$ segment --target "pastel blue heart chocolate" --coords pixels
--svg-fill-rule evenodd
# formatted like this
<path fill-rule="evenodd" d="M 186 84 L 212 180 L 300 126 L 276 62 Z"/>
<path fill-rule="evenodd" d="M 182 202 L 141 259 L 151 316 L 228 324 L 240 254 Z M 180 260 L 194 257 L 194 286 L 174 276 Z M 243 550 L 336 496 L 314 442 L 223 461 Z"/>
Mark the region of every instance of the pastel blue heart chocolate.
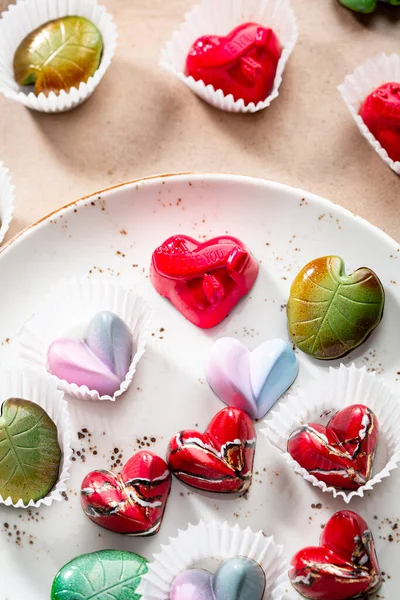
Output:
<path fill-rule="evenodd" d="M 124 380 L 129 369 L 131 361 L 133 349 L 133 345 L 132 334 L 124 321 L 117 315 L 109 311 L 101 311 L 95 315 L 89 324 L 85 336 L 85 342 L 92 352 L 114 373 L 119 377 L 120 381 Z"/>
<path fill-rule="evenodd" d="M 173 582 L 170 592 L 170 600 L 261 600 L 264 593 L 266 581 L 264 572 L 260 565 L 253 560 L 247 557 L 238 556 L 227 560 L 220 566 L 214 576 L 207 571 L 200 569 L 190 569 L 177 576 Z"/>
<path fill-rule="evenodd" d="M 213 391 L 228 405 L 237 407 L 247 412 L 253 419 L 260 419 L 265 415 L 288 388 L 292 385 L 298 374 L 298 364 L 296 356 L 290 344 L 283 340 L 277 339 L 266 341 L 251 352 L 247 348 L 243 343 L 236 339 L 226 337 L 218 340 L 214 343 L 206 369 L 206 378 Z"/>

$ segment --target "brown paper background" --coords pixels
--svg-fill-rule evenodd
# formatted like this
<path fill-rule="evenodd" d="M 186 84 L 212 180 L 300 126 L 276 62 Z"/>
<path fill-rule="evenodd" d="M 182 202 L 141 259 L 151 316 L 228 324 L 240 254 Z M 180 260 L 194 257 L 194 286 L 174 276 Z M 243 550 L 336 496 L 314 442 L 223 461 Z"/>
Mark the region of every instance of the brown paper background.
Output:
<path fill-rule="evenodd" d="M 178 171 L 223 172 L 259 176 L 300 187 L 323 196 L 354 211 L 400 240 L 400 181 L 360 135 L 337 90 L 344 77 L 368 57 L 381 52 L 400 52 L 400 8 L 381 7 L 373 16 L 357 16 L 341 7 L 336 0 L 291 0 L 300 25 L 298 43 L 285 71 L 280 95 L 269 108 L 255 115 L 239 115 L 223 113 L 202 102 L 182 84 L 158 67 L 159 51 L 195 0 L 101 0 L 115 18 L 119 32 L 117 51 L 110 68 L 93 96 L 87 103 L 68 113 L 49 115 L 33 112 L 16 103 L 0 97 L 0 157 L 10 169 L 16 187 L 17 209 L 7 239 L 31 223 L 60 206 L 84 195 L 120 182 L 152 174 Z M 0 0 L 0 10 L 7 8 L 8 0 Z"/>

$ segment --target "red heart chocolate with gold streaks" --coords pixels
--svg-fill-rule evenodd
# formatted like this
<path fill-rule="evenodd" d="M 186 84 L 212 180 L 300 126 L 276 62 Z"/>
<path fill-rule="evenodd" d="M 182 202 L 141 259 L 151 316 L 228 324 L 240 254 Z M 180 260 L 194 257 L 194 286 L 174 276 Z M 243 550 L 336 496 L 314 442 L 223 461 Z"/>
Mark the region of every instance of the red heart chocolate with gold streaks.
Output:
<path fill-rule="evenodd" d="M 200 38 L 194 42 L 187 56 L 185 74 L 197 80 L 202 80 L 205 85 L 212 85 L 215 90 L 221 89 L 225 95 L 232 94 L 235 100 L 243 99 L 245 104 L 252 102 L 257 103 L 266 99 L 272 90 L 282 49 L 278 39 L 273 30 L 254 23 L 243 23 L 237 27 L 225 36 L 208 35 Z"/>
<path fill-rule="evenodd" d="M 360 598 L 375 593 L 380 587 L 382 582 L 380 570 L 375 551 L 373 536 L 366 522 L 357 514 L 351 511 L 343 510 L 334 514 L 327 523 L 321 535 L 320 546 L 303 548 L 292 558 L 289 577 L 294 588 L 305 597 L 314 600 L 349 600 L 353 598 Z"/>
<path fill-rule="evenodd" d="M 299 428 L 292 433 L 289 438 L 287 448 L 291 456 L 295 460 L 312 475 L 329 486 L 350 490 L 357 489 L 366 483 L 370 477 L 379 436 L 378 423 L 375 415 L 369 408 L 360 404 L 349 406 L 335 414 L 331 419 L 326 427 L 315 423 L 310 423 Z"/>
<path fill-rule="evenodd" d="M 186 430 L 178 433 L 170 440 L 167 456 L 169 468 L 174 475 L 185 483 L 202 490 L 225 493 L 235 493 L 247 491 L 251 484 L 252 472 L 256 440 L 256 432 L 252 421 L 248 415 L 240 409 L 233 407 L 228 407 L 223 409 L 215 415 L 204 433 L 193 430 Z"/>
<path fill-rule="evenodd" d="M 180 235 L 169 238 L 153 252 L 150 273 L 152 283 L 159 294 L 167 298 L 189 321 L 202 328 L 214 327 L 225 318 L 239 301 L 252 287 L 258 275 L 258 264 L 244 245 L 238 239 L 228 236 L 223 236 L 201 243 L 187 236 Z"/>
<path fill-rule="evenodd" d="M 119 475 L 105 470 L 98 470 L 90 472 L 84 479 L 81 486 L 81 504 L 86 515 L 98 525 L 112 531 L 124 534 L 138 536 L 147 536 L 156 534 L 161 525 L 171 485 L 171 475 L 164 460 L 149 451 L 140 451 L 129 459 Z"/>

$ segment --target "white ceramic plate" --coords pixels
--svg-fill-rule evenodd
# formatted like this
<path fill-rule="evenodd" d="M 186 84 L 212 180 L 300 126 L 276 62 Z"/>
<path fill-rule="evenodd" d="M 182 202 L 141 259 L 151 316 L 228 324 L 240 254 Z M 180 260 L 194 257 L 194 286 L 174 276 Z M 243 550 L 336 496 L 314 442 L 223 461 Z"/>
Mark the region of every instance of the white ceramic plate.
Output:
<path fill-rule="evenodd" d="M 345 260 L 348 271 L 364 265 L 376 270 L 385 287 L 387 296 L 384 320 L 366 343 L 343 360 L 376 370 L 394 390 L 399 390 L 400 248 L 393 240 L 360 218 L 312 194 L 262 180 L 243 177 L 214 175 L 180 175 L 136 181 L 89 197 L 61 210 L 26 231 L 0 252 L 1 309 L 0 314 L 0 360 L 5 364 L 16 364 L 16 336 L 21 324 L 40 308 L 43 293 L 61 277 L 110 274 L 116 282 L 143 283 L 154 310 L 154 335 L 127 394 L 113 404 L 70 401 L 73 424 L 73 447 L 87 458 L 84 464 L 79 456 L 74 463 L 66 501 L 30 512 L 0 506 L 0 600 L 43 600 L 49 597 L 52 580 L 58 569 L 76 555 L 102 548 L 125 548 L 149 557 L 179 529 L 203 519 L 215 518 L 266 531 L 291 555 L 302 546 L 317 544 L 322 525 L 334 511 L 348 508 L 340 499 L 336 500 L 297 477 L 260 435 L 258 440 L 253 483 L 247 499 L 198 493 L 174 480 L 162 528 L 156 537 L 145 539 L 124 537 L 99 528 L 87 519 L 80 508 L 79 491 L 82 478 L 92 468 L 109 468 L 121 452 L 123 462 L 140 447 L 139 439 L 150 444 L 151 449 L 164 456 L 169 439 L 180 429 L 198 427 L 203 430 L 216 412 L 224 407 L 205 383 L 203 364 L 213 340 L 223 335 L 237 336 L 251 348 L 271 337 L 287 337 L 285 308 L 290 284 L 297 271 L 309 260 L 327 254 L 340 254 Z M 260 275 L 252 292 L 221 325 L 207 332 L 194 327 L 152 289 L 147 276 L 152 250 L 170 235 L 182 232 L 201 239 L 228 233 L 244 241 L 261 263 Z M 366 497 L 350 503 L 350 509 L 360 512 L 372 527 L 382 568 L 388 576 L 379 598 L 395 599 L 400 583 L 400 536 L 394 526 L 400 516 L 398 501 L 400 486 L 399 470 Z M 299 353 L 300 375 L 296 385 L 300 385 L 329 366 Z M 76 432 L 85 427 L 93 436 L 78 440 Z M 288 586 L 288 598 L 299 598 Z M 96 446 L 97 456 L 89 449 Z"/>

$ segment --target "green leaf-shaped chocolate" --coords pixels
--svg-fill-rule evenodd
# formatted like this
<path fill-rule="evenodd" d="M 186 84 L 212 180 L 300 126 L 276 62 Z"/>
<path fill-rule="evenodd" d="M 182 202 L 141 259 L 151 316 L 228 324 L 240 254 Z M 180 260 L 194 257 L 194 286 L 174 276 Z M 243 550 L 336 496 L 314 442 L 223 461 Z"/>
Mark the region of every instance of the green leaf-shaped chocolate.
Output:
<path fill-rule="evenodd" d="M 140 600 L 141 595 L 135 593 L 141 581 L 142 576 L 147 572 L 147 560 L 133 552 L 113 550 L 104 550 L 82 555 L 75 558 L 61 568 L 54 579 L 51 594 L 51 600 Z"/>
<path fill-rule="evenodd" d="M 0 495 L 5 499 L 10 497 L 14 503 L 21 499 L 26 503 L 32 500 L 36 501 L 47 495 L 57 481 L 61 459 L 61 455 L 56 426 L 43 408 L 36 404 L 27 400 L 12 398 L 3 402 L 0 420 Z"/>
<path fill-rule="evenodd" d="M 47 22 L 26 36 L 17 49 L 14 58 L 14 78 L 21 85 L 35 85 L 34 91 L 36 95 L 42 92 L 47 95 L 53 90 L 56 94 L 61 90 L 69 91 L 72 86 L 78 88 L 81 82 L 86 82 L 95 72 L 99 65 L 102 53 L 103 45 L 101 33 L 92 22 L 82 17 L 74 16 L 69 16 Z"/>
<path fill-rule="evenodd" d="M 318 359 L 333 359 L 341 357 L 362 343 L 371 332 L 379 323 L 382 317 L 385 297 L 383 286 L 375 273 L 367 268 L 360 268 L 350 275 L 346 275 L 343 259 L 336 256 L 326 256 L 312 261 L 303 268 L 292 283 L 287 309 L 289 332 L 294 343 L 300 350 Z"/>

